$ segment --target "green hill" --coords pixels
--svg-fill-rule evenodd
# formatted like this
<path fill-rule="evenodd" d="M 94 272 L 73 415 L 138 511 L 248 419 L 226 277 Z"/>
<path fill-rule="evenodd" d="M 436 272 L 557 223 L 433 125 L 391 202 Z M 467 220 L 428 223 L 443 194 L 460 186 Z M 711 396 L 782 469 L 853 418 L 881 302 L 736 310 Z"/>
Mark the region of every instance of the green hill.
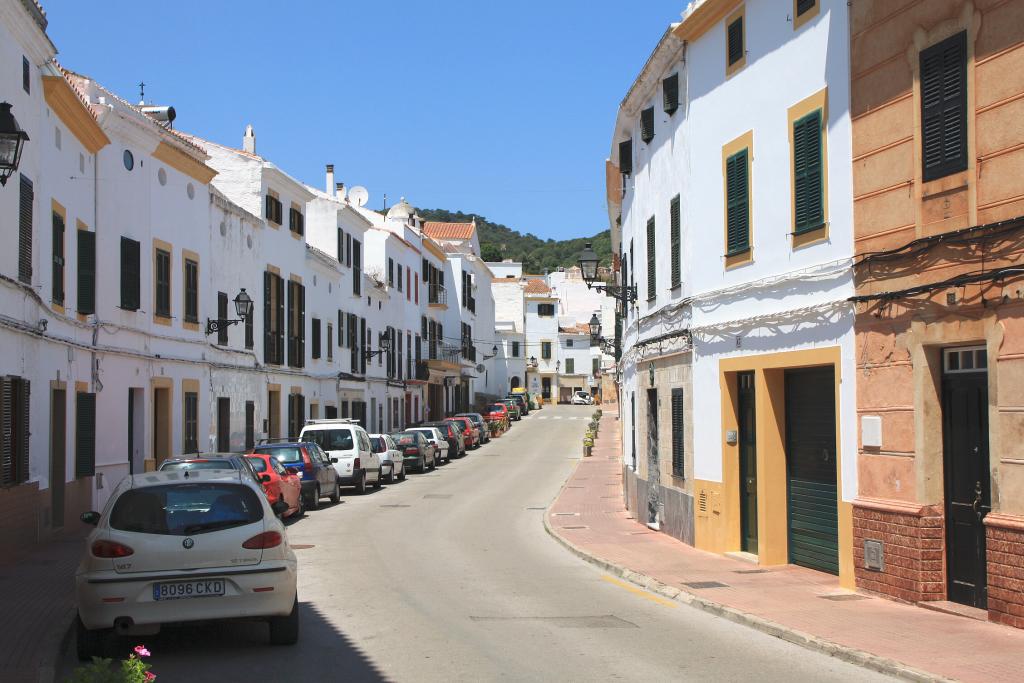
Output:
<path fill-rule="evenodd" d="M 587 242 L 591 242 L 603 265 L 611 265 L 611 242 L 609 229 L 590 237 L 563 240 L 543 239 L 529 233 L 523 234 L 502 224 L 494 223 L 479 215 L 441 209 L 416 208 L 416 213 L 427 221 L 454 222 L 469 222 L 475 219 L 481 246 L 482 257 L 487 261 L 498 261 L 509 259 L 522 263 L 524 272 L 538 274 L 555 270 L 559 267 L 569 267 L 577 264 L 578 255 Z"/>

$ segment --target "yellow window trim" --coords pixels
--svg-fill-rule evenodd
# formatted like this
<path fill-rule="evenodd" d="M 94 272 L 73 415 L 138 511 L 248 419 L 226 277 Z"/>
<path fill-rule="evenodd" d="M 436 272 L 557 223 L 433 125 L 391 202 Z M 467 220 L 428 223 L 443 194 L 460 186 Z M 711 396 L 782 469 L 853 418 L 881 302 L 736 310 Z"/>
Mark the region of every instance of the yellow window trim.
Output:
<path fill-rule="evenodd" d="M 789 227 L 793 250 L 827 241 L 829 237 L 828 170 L 827 126 L 828 118 L 828 89 L 826 87 L 789 108 L 787 115 L 787 121 L 789 141 L 791 209 Z M 795 169 L 793 129 L 796 121 L 818 110 L 821 110 L 822 126 L 822 165 L 823 223 L 821 227 L 796 235 L 795 230 L 796 221 L 795 212 Z"/>
<path fill-rule="evenodd" d="M 745 149 L 747 150 L 748 206 L 748 237 L 749 249 L 743 253 L 724 257 L 726 270 L 747 264 L 754 260 L 754 239 L 753 188 L 752 165 L 754 154 L 753 133 L 751 129 L 723 146 L 722 151 L 723 227 L 723 254 L 728 253 L 728 190 L 726 172 L 728 158 Z"/>
<path fill-rule="evenodd" d="M 725 53 L 726 75 L 727 79 L 746 66 L 747 58 L 746 40 L 748 28 L 748 24 L 745 17 L 745 5 L 742 5 L 730 14 L 724 23 L 725 35 Z M 730 65 L 728 52 L 729 48 L 728 33 L 729 26 L 734 23 L 737 19 L 742 19 L 742 56 L 738 61 Z"/>
<path fill-rule="evenodd" d="M 813 7 L 802 15 L 797 18 L 797 8 L 798 0 L 793 0 L 793 7 L 792 11 L 794 32 L 798 30 L 804 25 L 810 21 L 818 15 L 820 10 L 821 0 L 815 0 Z"/>

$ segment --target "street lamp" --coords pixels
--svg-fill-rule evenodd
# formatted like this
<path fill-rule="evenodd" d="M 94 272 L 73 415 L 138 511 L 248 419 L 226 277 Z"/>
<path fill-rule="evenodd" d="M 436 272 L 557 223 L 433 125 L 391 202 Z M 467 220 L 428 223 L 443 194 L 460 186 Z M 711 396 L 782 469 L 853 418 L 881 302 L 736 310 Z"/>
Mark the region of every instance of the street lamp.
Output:
<path fill-rule="evenodd" d="M 391 348 L 391 341 L 389 336 L 382 332 L 379 336 L 379 347 L 377 351 L 373 351 L 369 349 L 364 351 L 364 355 L 367 360 L 372 359 L 373 357 L 385 354 L 389 352 Z"/>
<path fill-rule="evenodd" d="M 484 354 L 482 357 L 482 360 L 488 360 L 498 355 L 499 350 L 496 344 L 492 348 L 492 354 L 488 355 Z"/>
<path fill-rule="evenodd" d="M 537 358 L 535 356 L 531 356 L 529 360 L 530 366 L 536 368 L 538 364 Z"/>
<path fill-rule="evenodd" d="M 590 334 L 591 344 L 598 344 L 601 340 L 601 323 L 595 312 L 591 318 L 588 324 Z"/>
<path fill-rule="evenodd" d="M 24 144 L 29 140 L 28 134 L 20 128 L 15 118 L 11 112 L 12 105 L 7 102 L 0 102 L 0 186 L 5 186 L 8 178 L 18 169 Z"/>
<path fill-rule="evenodd" d="M 230 326 L 250 319 L 252 314 L 253 302 L 243 287 L 234 300 L 235 308 L 239 319 L 207 319 L 206 335 L 221 331 Z"/>
<path fill-rule="evenodd" d="M 635 285 L 629 286 L 624 283 L 620 286 L 608 285 L 603 283 L 595 284 L 598 280 L 597 273 L 599 260 L 590 243 L 586 243 L 584 250 L 579 254 L 578 261 L 582 274 L 583 279 L 589 289 L 593 289 L 604 292 L 619 301 L 625 303 L 635 302 L 638 298 Z"/>

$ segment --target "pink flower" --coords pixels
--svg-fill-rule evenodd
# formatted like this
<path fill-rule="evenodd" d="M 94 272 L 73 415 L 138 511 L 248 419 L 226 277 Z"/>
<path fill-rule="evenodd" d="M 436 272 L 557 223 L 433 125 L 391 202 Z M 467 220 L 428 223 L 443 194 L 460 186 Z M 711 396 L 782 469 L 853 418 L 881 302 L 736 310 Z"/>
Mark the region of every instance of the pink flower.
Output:
<path fill-rule="evenodd" d="M 134 648 L 134 652 L 141 657 L 149 657 L 151 654 L 149 650 L 143 645 L 139 645 Z"/>
<path fill-rule="evenodd" d="M 151 672 L 147 671 L 146 670 L 145 674 L 145 678 L 147 681 L 151 681 L 156 680 L 157 676 Z"/>

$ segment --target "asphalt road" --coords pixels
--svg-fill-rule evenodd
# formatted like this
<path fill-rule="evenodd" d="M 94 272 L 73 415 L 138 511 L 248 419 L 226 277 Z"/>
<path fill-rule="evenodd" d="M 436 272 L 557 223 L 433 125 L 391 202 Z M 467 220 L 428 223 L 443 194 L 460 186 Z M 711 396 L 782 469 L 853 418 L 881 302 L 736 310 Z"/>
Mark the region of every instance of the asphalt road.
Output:
<path fill-rule="evenodd" d="M 162 682 L 246 680 L 273 681 L 598 681 L 879 681 L 887 678 L 629 586 L 571 555 L 545 533 L 541 516 L 575 465 L 590 407 L 549 406 L 517 423 L 509 433 L 452 464 L 364 496 L 346 495 L 340 504 L 313 512 L 289 527 L 289 538 L 300 558 L 301 637 L 295 647 L 271 648 L 262 624 L 233 623 L 170 629 L 142 639 L 153 654 L 153 669 Z"/>

